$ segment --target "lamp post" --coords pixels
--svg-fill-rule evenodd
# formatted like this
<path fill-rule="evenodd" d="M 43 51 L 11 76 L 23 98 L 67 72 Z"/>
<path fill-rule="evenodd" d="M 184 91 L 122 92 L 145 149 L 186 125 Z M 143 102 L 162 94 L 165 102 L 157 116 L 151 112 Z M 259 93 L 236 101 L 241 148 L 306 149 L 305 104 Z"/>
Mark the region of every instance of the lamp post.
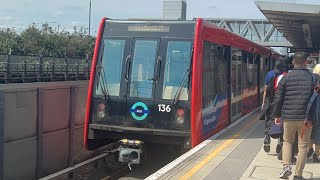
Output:
<path fill-rule="evenodd" d="M 91 23 L 91 0 L 90 0 L 89 9 L 89 35 L 90 37 Z"/>

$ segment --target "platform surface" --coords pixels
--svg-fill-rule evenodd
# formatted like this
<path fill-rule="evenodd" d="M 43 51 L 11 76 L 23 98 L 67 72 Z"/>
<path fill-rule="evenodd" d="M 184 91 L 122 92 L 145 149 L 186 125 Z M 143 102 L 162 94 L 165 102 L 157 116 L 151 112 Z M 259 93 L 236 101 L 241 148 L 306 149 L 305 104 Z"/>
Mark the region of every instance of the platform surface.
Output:
<path fill-rule="evenodd" d="M 270 153 L 265 153 L 262 147 L 264 132 L 264 121 L 258 121 L 259 112 L 257 112 L 245 118 L 219 136 L 210 139 L 203 148 L 193 152 L 188 152 L 147 178 L 147 179 L 178 180 L 176 179 L 183 180 L 189 179 L 194 180 L 200 180 L 204 179 L 209 180 L 251 180 L 276 180 L 281 172 L 282 168 L 282 161 L 278 160 L 276 153 L 277 140 L 272 140 Z M 303 176 L 308 179 L 320 180 L 320 163 L 316 164 L 311 159 L 307 159 L 306 166 L 303 173 Z M 294 171 L 295 167 L 293 164 L 293 175 Z M 292 175 L 289 179 L 293 179 Z"/>

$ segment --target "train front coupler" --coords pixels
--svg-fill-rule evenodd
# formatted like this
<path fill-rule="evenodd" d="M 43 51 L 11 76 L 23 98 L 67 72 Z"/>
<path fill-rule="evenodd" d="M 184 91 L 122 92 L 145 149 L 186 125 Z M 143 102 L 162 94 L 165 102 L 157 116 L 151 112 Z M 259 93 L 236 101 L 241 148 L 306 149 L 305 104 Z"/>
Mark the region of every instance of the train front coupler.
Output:
<path fill-rule="evenodd" d="M 131 165 L 136 164 L 140 164 L 143 151 L 142 150 L 142 146 L 143 142 L 138 140 L 133 140 L 123 139 L 119 141 L 120 143 L 119 148 L 118 146 L 119 155 L 119 159 L 117 159 L 121 162 L 128 163 L 128 166 L 130 170 L 132 170 Z"/>

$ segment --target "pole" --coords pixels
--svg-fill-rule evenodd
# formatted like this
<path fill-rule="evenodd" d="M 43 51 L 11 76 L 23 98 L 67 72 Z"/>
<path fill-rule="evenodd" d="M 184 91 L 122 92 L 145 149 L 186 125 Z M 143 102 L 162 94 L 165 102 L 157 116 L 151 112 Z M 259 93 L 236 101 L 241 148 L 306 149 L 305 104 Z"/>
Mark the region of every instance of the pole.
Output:
<path fill-rule="evenodd" d="M 91 0 L 90 0 L 89 11 L 89 36 L 90 36 L 91 22 Z"/>

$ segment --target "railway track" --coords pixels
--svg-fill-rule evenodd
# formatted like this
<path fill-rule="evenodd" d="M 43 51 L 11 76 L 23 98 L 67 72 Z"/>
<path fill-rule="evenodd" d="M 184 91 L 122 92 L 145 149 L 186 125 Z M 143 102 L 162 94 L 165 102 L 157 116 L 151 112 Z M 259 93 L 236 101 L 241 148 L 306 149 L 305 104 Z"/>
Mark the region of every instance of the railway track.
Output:
<path fill-rule="evenodd" d="M 118 153 L 116 149 L 112 151 L 103 153 L 93 158 L 87 160 L 78 164 L 42 178 L 38 180 L 67 180 L 71 179 L 76 180 L 111 180 L 118 179 L 122 180 L 135 179 L 143 179 L 147 177 L 176 158 L 180 155 L 175 152 L 171 148 L 165 147 L 161 145 L 155 144 L 149 144 L 149 152 L 145 155 L 149 158 L 140 165 L 132 165 L 132 169 L 131 171 L 126 163 L 122 163 L 118 161 Z"/>

